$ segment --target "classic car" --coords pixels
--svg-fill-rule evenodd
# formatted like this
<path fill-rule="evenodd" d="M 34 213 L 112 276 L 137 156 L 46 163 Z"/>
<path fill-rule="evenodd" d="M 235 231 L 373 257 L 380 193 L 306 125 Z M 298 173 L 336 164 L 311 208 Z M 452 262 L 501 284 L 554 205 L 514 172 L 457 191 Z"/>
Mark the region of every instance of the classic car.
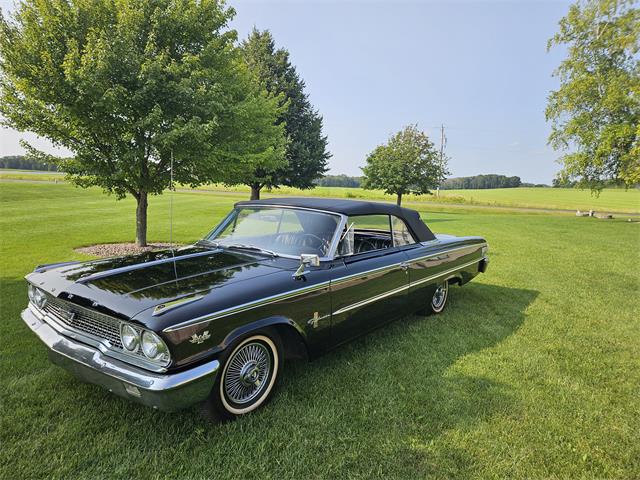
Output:
<path fill-rule="evenodd" d="M 394 319 L 417 311 L 442 312 L 447 302 L 450 284 L 463 285 L 488 267 L 487 244 L 483 238 L 434 235 L 415 211 L 390 204 L 360 201 L 307 198 L 280 198 L 241 202 L 202 240 L 189 246 L 122 257 L 42 265 L 27 275 L 29 303 L 21 316 L 47 347 L 50 360 L 85 381 L 97 384 L 118 395 L 161 410 L 172 411 L 198 403 L 217 418 L 233 418 L 255 410 L 269 398 L 286 359 L 314 357 Z"/>

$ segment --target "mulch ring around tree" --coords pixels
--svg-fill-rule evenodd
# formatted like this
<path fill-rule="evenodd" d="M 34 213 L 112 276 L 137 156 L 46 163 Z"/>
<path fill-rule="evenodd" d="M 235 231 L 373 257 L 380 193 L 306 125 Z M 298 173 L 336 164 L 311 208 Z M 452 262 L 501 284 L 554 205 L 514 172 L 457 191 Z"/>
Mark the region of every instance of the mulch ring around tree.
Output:
<path fill-rule="evenodd" d="M 170 248 L 173 244 L 166 243 L 150 243 L 145 247 L 140 247 L 133 243 L 108 243 L 106 244 L 98 244 L 76 248 L 75 251 L 84 254 L 100 257 L 109 257 L 131 255 L 156 250 L 160 250 Z M 174 244 L 173 247 L 179 247 L 182 245 Z"/>

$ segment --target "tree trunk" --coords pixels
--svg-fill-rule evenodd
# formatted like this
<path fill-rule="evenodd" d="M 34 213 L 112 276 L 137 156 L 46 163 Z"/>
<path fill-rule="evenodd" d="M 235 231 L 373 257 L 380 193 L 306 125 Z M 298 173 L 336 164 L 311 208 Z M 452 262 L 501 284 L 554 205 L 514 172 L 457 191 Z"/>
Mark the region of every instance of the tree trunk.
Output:
<path fill-rule="evenodd" d="M 148 201 L 147 192 L 139 192 L 136 198 L 137 203 L 136 214 L 136 244 L 141 247 L 147 246 L 147 213 Z"/>
<path fill-rule="evenodd" d="M 397 193 L 397 205 L 400 206 L 401 206 L 402 196 L 403 194 L 401 193 Z"/>
<path fill-rule="evenodd" d="M 250 186 L 251 188 L 251 193 L 250 200 L 259 200 L 260 198 L 260 192 L 262 187 L 263 186 L 258 184 L 254 184 Z"/>

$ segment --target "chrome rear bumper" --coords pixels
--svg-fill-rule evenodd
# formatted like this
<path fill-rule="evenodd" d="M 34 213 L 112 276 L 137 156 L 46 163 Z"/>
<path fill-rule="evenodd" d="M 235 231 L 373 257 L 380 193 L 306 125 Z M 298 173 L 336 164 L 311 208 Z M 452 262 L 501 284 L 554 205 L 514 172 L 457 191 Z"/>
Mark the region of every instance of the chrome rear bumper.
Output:
<path fill-rule="evenodd" d="M 65 369 L 83 381 L 99 385 L 120 396 L 165 411 L 175 411 L 202 401 L 208 396 L 213 386 L 220 364 L 215 360 L 182 372 L 171 374 L 166 374 L 150 372 L 104 355 L 97 349 L 70 339 L 60 334 L 45 322 L 45 318 L 39 318 L 28 307 L 20 314 L 23 320 L 48 348 L 49 359 L 55 364 Z"/>

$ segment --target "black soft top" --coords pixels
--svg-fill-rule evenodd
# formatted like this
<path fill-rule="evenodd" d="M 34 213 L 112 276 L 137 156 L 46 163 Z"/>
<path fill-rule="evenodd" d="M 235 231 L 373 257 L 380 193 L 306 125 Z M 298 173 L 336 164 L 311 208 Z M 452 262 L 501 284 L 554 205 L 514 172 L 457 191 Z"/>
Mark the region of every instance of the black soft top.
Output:
<path fill-rule="evenodd" d="M 347 215 L 347 216 L 381 214 L 394 215 L 404 220 L 419 242 L 436 239 L 434 235 L 421 219 L 417 211 L 401 207 L 394 204 L 377 202 L 322 198 L 304 197 L 297 198 L 293 197 L 282 197 L 269 199 L 237 202 L 235 206 L 283 206 L 298 207 L 331 212 Z"/>

